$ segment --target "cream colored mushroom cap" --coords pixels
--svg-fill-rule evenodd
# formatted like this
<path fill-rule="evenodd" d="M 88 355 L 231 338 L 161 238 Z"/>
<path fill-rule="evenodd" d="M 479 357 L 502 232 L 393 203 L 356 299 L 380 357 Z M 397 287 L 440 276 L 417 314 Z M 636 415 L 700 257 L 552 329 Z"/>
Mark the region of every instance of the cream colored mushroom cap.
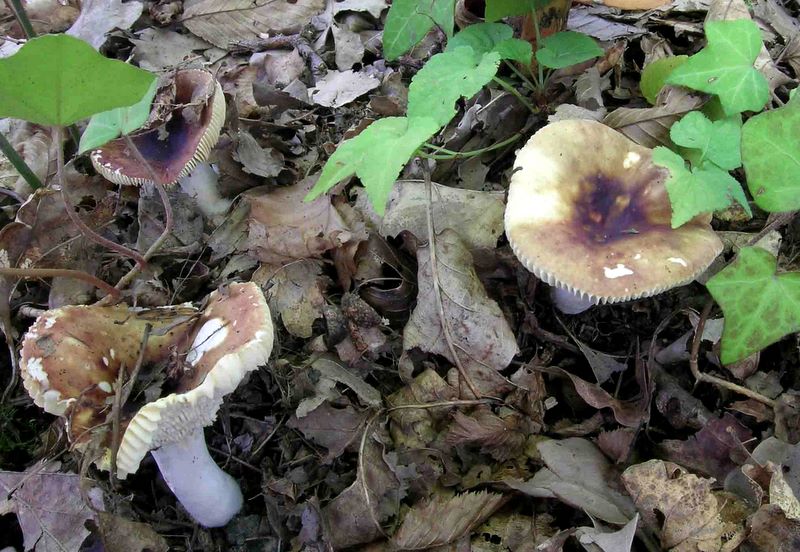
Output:
<path fill-rule="evenodd" d="M 691 281 L 706 269 L 722 250 L 723 244 L 711 228 L 709 216 L 700 216 L 676 229 L 671 228 L 671 208 L 665 185 L 669 171 L 652 163 L 651 150 L 638 145 L 614 130 L 598 122 L 585 120 L 567 120 L 550 124 L 535 133 L 517 154 L 505 214 L 505 231 L 513 251 L 526 268 L 548 283 L 601 303 L 613 303 L 650 296 Z"/>
<path fill-rule="evenodd" d="M 121 441 L 117 456 L 117 476 L 122 479 L 135 472 L 147 452 L 164 444 L 182 440 L 198 428 L 210 425 L 214 420 L 225 395 L 234 391 L 246 374 L 267 363 L 273 346 L 273 328 L 270 312 L 261 289 L 254 283 L 228 285 L 225 290 L 212 293 L 202 316 L 196 325 L 195 335 L 186 361 L 192 368 L 191 372 L 183 377 L 176 392 L 146 405 L 139 410 L 128 425 Z"/>

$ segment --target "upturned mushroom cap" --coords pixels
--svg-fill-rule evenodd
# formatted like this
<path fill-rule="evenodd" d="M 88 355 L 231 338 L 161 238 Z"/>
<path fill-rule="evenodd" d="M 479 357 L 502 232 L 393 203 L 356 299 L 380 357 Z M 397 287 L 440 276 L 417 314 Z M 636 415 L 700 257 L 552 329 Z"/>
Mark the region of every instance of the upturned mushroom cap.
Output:
<path fill-rule="evenodd" d="M 613 303 L 650 296 L 689 282 L 702 273 L 722 250 L 723 244 L 710 227 L 708 217 L 700 216 L 676 229 L 671 228 L 671 208 L 665 185 L 669 172 L 651 162 L 651 150 L 638 145 L 602 123 L 584 120 L 565 120 L 548 125 L 537 132 L 517 154 L 505 215 L 505 231 L 514 252 L 527 269 L 546 282 L 597 303 Z"/>
<path fill-rule="evenodd" d="M 198 163 L 205 161 L 218 140 L 225 117 L 226 107 L 222 88 L 210 72 L 202 70 L 190 69 L 177 72 L 175 76 L 175 108 L 167 122 L 156 127 L 134 134 L 131 138 L 162 184 L 174 183 L 180 178 L 190 173 Z M 129 148 L 125 138 L 119 138 L 92 152 L 90 158 L 97 172 L 114 183 L 124 185 L 141 185 L 151 181 L 150 173 Z M 197 102 L 205 102 L 205 106 L 197 110 Z"/>
<path fill-rule="evenodd" d="M 225 395 L 235 390 L 245 375 L 268 361 L 273 345 L 273 330 L 270 312 L 263 294 L 255 283 L 230 284 L 224 291 L 212 293 L 202 316 L 196 324 L 186 361 L 188 370 L 181 379 L 176 392 L 146 405 L 138 411 L 128 425 L 122 438 L 117 457 L 117 474 L 123 479 L 130 473 L 134 473 L 147 452 L 165 444 L 183 441 L 197 430 L 212 423 Z"/>
<path fill-rule="evenodd" d="M 109 409 L 108 399 L 114 394 L 114 388 L 121 365 L 132 371 L 137 361 L 146 323 L 153 328 L 146 345 L 145 361 L 152 363 L 166 360 L 175 349 L 184 350 L 188 347 L 191 316 L 196 310 L 190 307 L 160 309 L 139 313 L 122 306 L 104 307 L 68 306 L 48 311 L 37 319 L 24 336 L 20 360 L 22 383 L 35 403 L 49 413 L 62 416 L 70 409 L 69 434 L 73 441 L 79 441 L 92 428 L 104 422 Z"/>

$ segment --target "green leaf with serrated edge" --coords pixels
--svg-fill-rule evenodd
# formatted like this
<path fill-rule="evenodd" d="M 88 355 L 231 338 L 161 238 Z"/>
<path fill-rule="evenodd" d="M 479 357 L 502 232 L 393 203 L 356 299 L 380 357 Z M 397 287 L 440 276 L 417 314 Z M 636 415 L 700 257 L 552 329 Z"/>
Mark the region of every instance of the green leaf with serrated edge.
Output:
<path fill-rule="evenodd" d="M 499 23 L 477 23 L 469 26 L 455 35 L 448 43 L 445 52 L 453 51 L 461 47 L 471 47 L 478 62 L 484 54 L 495 52 L 499 53 L 502 59 L 511 59 L 525 63 L 529 63 L 532 55 L 532 46 L 526 41 L 513 38 L 513 30 L 510 26 Z"/>
<path fill-rule="evenodd" d="M 485 20 L 489 22 L 494 22 L 506 17 L 522 15 L 532 12 L 551 3 L 552 0 L 486 0 L 485 5 Z"/>
<path fill-rule="evenodd" d="M 699 150 L 698 160 L 692 164 L 701 165 L 707 160 L 728 172 L 741 166 L 741 118 L 739 114 L 720 120 L 712 122 L 700 112 L 694 111 L 687 114 L 670 128 L 670 137 L 675 144 L 688 148 Z"/>
<path fill-rule="evenodd" d="M 689 57 L 685 55 L 671 56 L 657 60 L 646 65 L 642 71 L 640 83 L 640 89 L 644 97 L 651 105 L 655 105 L 659 93 L 663 87 L 667 78 L 673 70 L 682 65 Z"/>
<path fill-rule="evenodd" d="M 602 55 L 604 52 L 591 37 L 578 32 L 570 31 L 562 31 L 549 36 L 542 40 L 542 46 L 536 53 L 536 60 L 547 68 L 558 69 L 574 65 Z"/>
<path fill-rule="evenodd" d="M 338 182 L 355 174 L 361 181 L 376 212 L 382 216 L 392 187 L 400 172 L 411 156 L 424 142 L 439 130 L 440 126 L 436 121 L 426 117 L 409 119 L 404 117 L 389 117 L 374 122 L 355 137 L 340 144 L 323 168 L 320 178 L 304 199 L 311 200 L 330 189 Z"/>
<path fill-rule="evenodd" d="M 762 47 L 761 37 L 757 26 L 752 20 L 740 19 L 738 20 L 712 21 L 705 24 L 707 46 L 691 57 L 682 65 L 673 71 L 665 81 L 669 84 L 678 85 L 712 94 L 717 94 L 727 116 L 746 111 L 760 111 L 769 99 L 770 95 L 768 83 L 763 75 L 752 66 Z"/>
<path fill-rule="evenodd" d="M 437 24 L 448 37 L 452 37 L 454 25 L 454 8 L 455 0 L 394 0 L 387 16 L 383 34 L 383 45 L 385 59 L 390 61 L 396 59 L 412 49 Z"/>
<path fill-rule="evenodd" d="M 683 158 L 665 147 L 661 146 L 653 150 L 652 159 L 655 164 L 669 169 L 670 177 L 665 184 L 672 208 L 671 226 L 677 228 L 702 213 L 724 210 L 735 202 L 739 203 L 748 215 L 752 216 L 746 197 L 739 183 L 729 174 L 709 162 L 691 170 L 687 169 Z"/>
<path fill-rule="evenodd" d="M 443 52 L 432 57 L 414 77 L 409 87 L 408 102 L 408 118 L 432 118 L 441 126 L 446 125 L 456 113 L 455 102 L 462 97 L 471 97 L 481 90 L 495 76 L 501 57 L 498 52 L 489 52 L 477 58 L 471 47 L 459 47 L 452 51 Z"/>
<path fill-rule="evenodd" d="M 776 342 L 788 334 L 800 331 L 800 272 L 776 274 L 777 262 L 773 255 L 758 247 L 742 248 L 734 262 L 710 279 L 706 285 L 713 297 L 723 310 L 724 324 L 721 346 L 721 359 L 724 364 L 730 364 L 743 359 Z"/>
<path fill-rule="evenodd" d="M 151 109 L 151 105 L 157 89 L 157 80 L 154 80 L 142 100 L 131 106 L 116 109 L 93 115 L 81 137 L 78 152 L 79 153 L 98 148 L 121 135 L 130 133 L 140 128 L 148 119 Z"/>
<path fill-rule="evenodd" d="M 128 106 L 140 101 L 156 77 L 151 73 L 117 60 L 108 59 L 97 52 L 87 43 L 68 35 L 45 35 L 29 41 L 14 55 L 0 60 L 0 117 L 16 118 L 47 126 L 67 126 L 97 113 L 120 107 Z"/>
<path fill-rule="evenodd" d="M 767 211 L 780 212 L 800 209 L 800 149 L 800 96 L 796 96 L 785 106 L 774 110 L 762 113 L 750 118 L 744 125 L 742 131 L 742 156 L 748 187 L 757 205 Z"/>

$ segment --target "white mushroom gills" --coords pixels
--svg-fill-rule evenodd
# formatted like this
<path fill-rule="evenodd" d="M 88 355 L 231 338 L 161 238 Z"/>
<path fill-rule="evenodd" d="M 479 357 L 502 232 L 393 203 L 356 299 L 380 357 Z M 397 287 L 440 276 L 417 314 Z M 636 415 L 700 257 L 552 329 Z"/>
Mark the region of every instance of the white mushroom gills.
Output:
<path fill-rule="evenodd" d="M 181 504 L 196 521 L 206 527 L 222 527 L 240 511 L 243 505 L 243 496 L 236 480 L 221 469 L 211 457 L 207 448 L 202 428 L 198 428 L 182 441 L 163 445 L 151 453 L 159 467 L 162 477 Z"/>

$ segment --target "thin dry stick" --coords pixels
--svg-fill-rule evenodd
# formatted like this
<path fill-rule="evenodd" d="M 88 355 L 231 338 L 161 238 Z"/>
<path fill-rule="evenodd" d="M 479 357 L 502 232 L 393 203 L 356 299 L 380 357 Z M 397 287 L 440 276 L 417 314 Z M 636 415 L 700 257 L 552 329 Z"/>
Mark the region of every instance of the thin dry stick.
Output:
<path fill-rule="evenodd" d="M 82 271 L 69 269 L 43 269 L 31 268 L 27 269 L 13 268 L 6 268 L 0 267 L 0 276 L 21 279 L 31 279 L 60 277 L 76 279 L 90 284 L 105 292 L 116 299 L 120 298 L 120 291 L 109 284 L 90 274 Z"/>
<path fill-rule="evenodd" d="M 438 312 L 445 340 L 451 355 L 459 372 L 475 398 L 481 398 L 482 394 L 479 392 L 474 383 L 464 368 L 454 345 L 448 322 L 445 315 L 438 274 L 437 258 L 434 231 L 434 227 L 432 217 L 432 185 L 429 171 L 427 167 L 427 162 L 423 162 L 423 167 L 427 196 L 427 202 L 426 211 L 429 251 L 433 287 Z"/>
<path fill-rule="evenodd" d="M 149 260 L 160 248 L 171 233 L 173 226 L 173 211 L 166 190 L 157 177 L 151 165 L 143 156 L 135 144 L 128 135 L 124 135 L 127 144 L 139 162 L 145 167 L 152 182 L 159 195 L 165 210 L 165 224 L 164 229 L 160 235 L 144 254 L 144 259 Z M 143 268 L 137 265 L 121 278 L 115 286 L 117 289 L 121 289 L 128 285 L 139 273 Z"/>
<path fill-rule="evenodd" d="M 747 388 L 720 378 L 700 372 L 698 365 L 698 358 L 700 345 L 705 324 L 714 303 L 710 299 L 706 304 L 700 316 L 693 339 L 690 359 L 689 363 L 692 374 L 698 382 L 703 381 L 743 395 L 747 397 L 760 402 L 772 408 L 776 407 L 776 401 L 751 390 Z"/>
<path fill-rule="evenodd" d="M 81 231 L 86 238 L 108 248 L 126 257 L 132 258 L 139 265 L 146 266 L 146 260 L 137 252 L 113 241 L 105 238 L 97 233 L 84 223 L 77 214 L 68 196 L 66 189 L 66 184 L 63 172 L 64 168 L 63 139 L 62 141 L 63 131 L 61 127 L 53 127 L 54 141 L 57 145 L 56 149 L 57 153 L 57 178 L 60 185 L 62 198 L 65 205 L 65 209 L 70 219 Z"/>

